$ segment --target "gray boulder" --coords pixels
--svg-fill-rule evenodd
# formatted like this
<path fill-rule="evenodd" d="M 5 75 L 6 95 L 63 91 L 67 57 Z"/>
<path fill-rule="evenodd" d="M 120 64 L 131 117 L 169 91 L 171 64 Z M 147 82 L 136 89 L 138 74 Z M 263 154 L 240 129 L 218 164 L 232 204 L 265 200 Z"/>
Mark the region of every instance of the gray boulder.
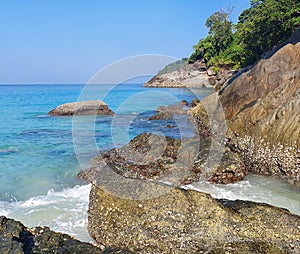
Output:
<path fill-rule="evenodd" d="M 108 105 L 102 101 L 98 100 L 92 100 L 88 101 L 78 102 L 67 103 L 59 106 L 48 113 L 49 115 L 58 116 L 82 115 L 114 115 L 114 112 L 110 109 Z"/>

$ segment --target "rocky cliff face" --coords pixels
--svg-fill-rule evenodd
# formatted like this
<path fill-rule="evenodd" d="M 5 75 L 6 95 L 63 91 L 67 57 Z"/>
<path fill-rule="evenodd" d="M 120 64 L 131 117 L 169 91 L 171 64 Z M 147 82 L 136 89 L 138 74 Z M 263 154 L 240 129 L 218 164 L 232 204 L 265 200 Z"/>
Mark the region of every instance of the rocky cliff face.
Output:
<path fill-rule="evenodd" d="M 243 73 L 236 78 L 229 81 L 219 92 L 219 97 L 214 97 L 221 102 L 217 105 L 222 105 L 229 131 L 229 136 L 232 140 L 236 149 L 240 151 L 249 169 L 261 174 L 274 175 L 280 175 L 295 183 L 300 183 L 300 66 L 300 28 L 293 35 L 289 41 L 266 55 L 267 58 L 260 61 L 251 69 Z M 199 105 L 193 112 L 205 121 L 205 114 L 203 106 Z"/>
<path fill-rule="evenodd" d="M 228 78 L 232 77 L 235 71 L 229 70 L 223 70 L 218 74 L 210 68 L 207 67 L 206 64 L 198 61 L 193 64 L 189 64 L 178 70 L 168 73 L 160 75 L 157 75 L 147 82 L 145 84 L 146 87 L 214 87 L 214 86 L 218 87 L 222 85 Z"/>

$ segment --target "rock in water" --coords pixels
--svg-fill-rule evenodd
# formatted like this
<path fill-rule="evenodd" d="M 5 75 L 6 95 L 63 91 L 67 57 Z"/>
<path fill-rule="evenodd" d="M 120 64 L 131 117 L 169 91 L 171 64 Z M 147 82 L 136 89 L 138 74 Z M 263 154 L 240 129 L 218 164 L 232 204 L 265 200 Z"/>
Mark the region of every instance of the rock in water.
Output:
<path fill-rule="evenodd" d="M 49 115 L 58 116 L 82 115 L 114 115 L 114 112 L 109 108 L 107 104 L 102 101 L 98 100 L 89 100 L 91 101 L 76 102 L 63 104 L 52 110 L 48 113 Z"/>
<path fill-rule="evenodd" d="M 218 183 L 234 183 L 243 179 L 247 174 L 243 163 L 237 154 L 230 151 L 224 151 L 223 157 L 219 150 L 212 148 L 211 139 L 207 138 L 203 139 L 199 145 L 199 140 L 194 138 L 184 139 L 179 139 L 168 137 L 164 137 L 148 133 L 144 133 L 131 140 L 129 144 L 121 148 L 117 148 L 104 152 L 96 157 L 92 161 L 92 167 L 87 171 L 81 172 L 79 177 L 92 182 L 97 173 L 106 171 L 108 165 L 112 171 L 121 176 L 132 179 L 149 180 L 158 180 L 172 182 L 174 185 L 187 184 L 201 180 L 206 180 Z M 208 158 L 212 161 L 216 161 L 218 163 L 211 163 L 209 170 L 207 164 Z"/>
<path fill-rule="evenodd" d="M 259 254 L 282 253 L 300 253 L 300 217 L 292 214 L 286 210 L 267 205 L 244 201 L 215 200 L 210 195 L 190 190 L 169 187 L 160 185 L 153 185 L 152 193 L 165 188 L 160 197 L 140 200 L 126 199 L 113 195 L 93 184 L 90 195 L 89 218 L 89 224 L 88 228 L 91 235 L 96 241 L 107 246 L 114 246 L 125 247 L 136 253 L 230 253 Z M 117 189 L 118 183 L 114 183 Z"/>
<path fill-rule="evenodd" d="M 179 104 L 181 105 L 171 105 L 166 107 L 164 106 L 159 106 L 157 110 L 158 112 L 157 114 L 149 118 L 149 120 L 169 120 L 174 119 L 174 116 L 177 115 L 182 115 L 187 114 L 187 108 L 183 106 L 185 105 L 183 104 Z"/>

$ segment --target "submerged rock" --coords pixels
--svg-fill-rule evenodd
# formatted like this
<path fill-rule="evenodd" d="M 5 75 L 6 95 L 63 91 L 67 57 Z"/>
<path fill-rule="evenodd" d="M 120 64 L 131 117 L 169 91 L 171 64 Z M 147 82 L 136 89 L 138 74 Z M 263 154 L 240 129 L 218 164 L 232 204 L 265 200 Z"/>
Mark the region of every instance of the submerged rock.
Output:
<path fill-rule="evenodd" d="M 82 115 L 114 115 L 114 112 L 110 109 L 108 105 L 102 101 L 98 100 L 93 100 L 89 101 L 77 102 L 63 104 L 52 110 L 48 113 L 49 115 L 58 116 Z"/>
<path fill-rule="evenodd" d="M 159 106 L 157 110 L 158 112 L 157 114 L 149 118 L 149 120 L 170 120 L 174 119 L 174 116 L 177 115 L 182 115 L 187 114 L 188 110 L 187 111 L 186 105 L 182 104 L 178 105 L 174 105 L 166 106 Z"/>
<path fill-rule="evenodd" d="M 197 106 L 200 102 L 200 99 L 197 98 L 195 99 L 191 102 L 191 106 L 192 108 Z"/>
<path fill-rule="evenodd" d="M 161 191 L 161 195 L 157 198 L 137 200 L 133 197 L 132 199 L 125 199 L 109 193 L 93 184 L 90 195 L 89 220 L 88 228 L 91 235 L 96 241 L 107 246 L 114 246 L 125 247 L 136 253 L 246 253 L 266 254 L 275 253 L 300 253 L 300 217 L 292 214 L 286 210 L 263 204 L 246 201 L 215 200 L 210 195 L 191 190 L 159 185 L 152 185 L 152 192 Z M 128 196 L 132 192 L 128 189 Z"/>

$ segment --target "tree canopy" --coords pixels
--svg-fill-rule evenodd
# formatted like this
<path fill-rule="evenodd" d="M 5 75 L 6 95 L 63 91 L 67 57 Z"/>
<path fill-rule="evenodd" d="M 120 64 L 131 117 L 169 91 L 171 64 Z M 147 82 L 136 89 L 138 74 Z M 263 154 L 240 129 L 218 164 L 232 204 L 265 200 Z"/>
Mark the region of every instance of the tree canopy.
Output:
<path fill-rule="evenodd" d="M 237 24 L 233 24 L 230 20 L 230 11 L 218 11 L 208 18 L 205 24 L 209 30 L 208 36 L 200 41 L 195 47 L 195 52 L 190 56 L 189 61 L 191 63 L 201 59 L 207 62 L 209 66 L 221 67 L 226 64 L 234 68 L 243 67 L 254 63 L 259 60 L 264 52 L 278 45 L 287 39 L 296 29 L 300 24 L 300 0 L 250 0 L 250 8 L 243 11 L 239 17 Z"/>
<path fill-rule="evenodd" d="M 193 62 L 197 60 L 203 59 L 208 62 L 213 62 L 215 57 L 221 54 L 225 50 L 229 47 L 233 40 L 233 31 L 234 27 L 233 23 L 229 20 L 230 12 L 221 10 L 215 13 L 208 18 L 205 25 L 209 30 L 209 35 L 204 39 L 199 41 L 199 43 L 194 47 L 195 51 L 189 59 L 189 62 Z"/>

